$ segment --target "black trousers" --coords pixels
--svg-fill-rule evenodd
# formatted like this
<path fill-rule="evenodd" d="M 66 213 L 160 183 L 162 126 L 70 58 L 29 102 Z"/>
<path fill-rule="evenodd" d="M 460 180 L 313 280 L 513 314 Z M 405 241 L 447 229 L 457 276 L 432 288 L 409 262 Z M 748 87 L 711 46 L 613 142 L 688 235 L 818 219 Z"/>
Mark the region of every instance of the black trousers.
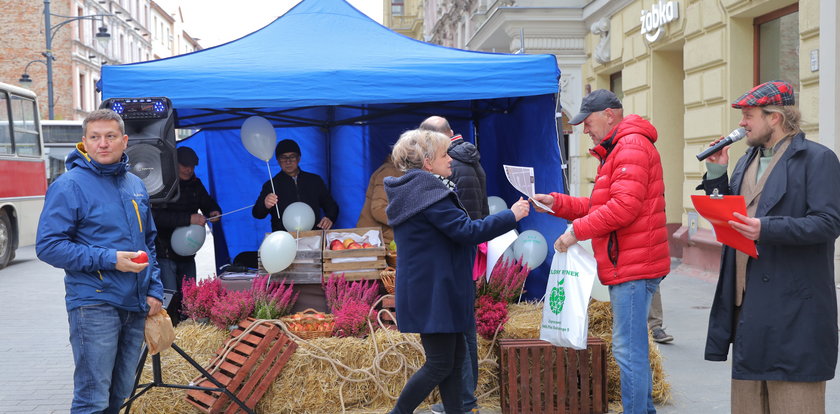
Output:
<path fill-rule="evenodd" d="M 463 413 L 463 402 L 461 397 L 462 387 L 462 380 L 461 369 L 464 360 L 466 349 L 463 332 L 447 333 L 425 334 L 420 335 L 426 358 L 425 363 L 407 382 L 398 399 L 392 414 L 411 414 L 433 390 L 437 385 L 439 389 L 445 410 L 447 414 Z"/>

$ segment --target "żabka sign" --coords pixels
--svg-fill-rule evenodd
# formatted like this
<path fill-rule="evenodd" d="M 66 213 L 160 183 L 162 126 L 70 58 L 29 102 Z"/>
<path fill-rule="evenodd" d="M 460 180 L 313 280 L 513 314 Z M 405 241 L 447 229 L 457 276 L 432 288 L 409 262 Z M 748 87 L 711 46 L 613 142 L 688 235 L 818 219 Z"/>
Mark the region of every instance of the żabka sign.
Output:
<path fill-rule="evenodd" d="M 670 1 L 664 2 L 660 0 L 658 4 L 653 4 L 650 11 L 642 10 L 640 19 L 641 23 L 641 32 L 649 42 L 653 42 L 658 39 L 662 31 L 662 26 L 679 18 L 678 5 L 677 1 Z"/>

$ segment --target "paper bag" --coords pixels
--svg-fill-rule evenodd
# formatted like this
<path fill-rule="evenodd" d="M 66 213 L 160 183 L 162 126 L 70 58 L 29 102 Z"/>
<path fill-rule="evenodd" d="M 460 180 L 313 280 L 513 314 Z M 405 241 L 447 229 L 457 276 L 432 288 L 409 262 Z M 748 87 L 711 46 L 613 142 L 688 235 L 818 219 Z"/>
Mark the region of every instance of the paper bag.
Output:
<path fill-rule="evenodd" d="M 149 354 L 154 355 L 164 350 L 169 348 L 174 341 L 175 337 L 174 329 L 170 318 L 165 309 L 161 309 L 161 311 L 153 315 L 146 317 L 145 326 L 145 340 L 148 346 Z"/>
<path fill-rule="evenodd" d="M 585 349 L 587 345 L 588 323 L 588 305 L 593 283 L 597 273 L 597 266 L 593 255 L 576 244 L 569 247 L 566 253 L 555 252 L 550 271 L 544 299 L 543 315 L 540 331 L 540 339 L 545 340 L 557 346 L 568 347 L 580 350 Z"/>

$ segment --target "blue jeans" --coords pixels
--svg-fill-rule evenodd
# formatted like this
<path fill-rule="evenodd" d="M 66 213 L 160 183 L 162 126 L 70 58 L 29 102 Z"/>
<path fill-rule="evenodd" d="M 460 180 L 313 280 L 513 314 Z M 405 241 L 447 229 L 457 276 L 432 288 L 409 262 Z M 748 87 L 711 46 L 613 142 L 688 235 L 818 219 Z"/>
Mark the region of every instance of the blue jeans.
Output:
<path fill-rule="evenodd" d="M 652 397 L 652 379 L 649 354 L 647 318 L 652 297 L 657 290 L 662 278 L 638 280 L 609 286 L 609 292 L 614 317 L 612 342 L 613 354 L 619 366 L 622 402 L 624 414 L 656 413 Z"/>
<path fill-rule="evenodd" d="M 74 378 L 74 395 L 71 407 L 71 413 L 118 413 L 120 407 L 131 392 L 144 338 L 145 313 L 121 310 L 106 304 L 79 307 L 68 312 L 70 331 L 70 342 L 72 347 L 75 365 Z"/>
<path fill-rule="evenodd" d="M 463 409 L 461 397 L 462 388 L 462 369 L 465 352 L 465 346 L 464 333 L 440 333 L 438 334 L 420 334 L 421 340 L 426 358 L 426 362 L 408 381 L 404 387 L 391 414 L 411 414 L 433 390 L 437 385 L 438 386 L 446 413 L 462 413 Z"/>

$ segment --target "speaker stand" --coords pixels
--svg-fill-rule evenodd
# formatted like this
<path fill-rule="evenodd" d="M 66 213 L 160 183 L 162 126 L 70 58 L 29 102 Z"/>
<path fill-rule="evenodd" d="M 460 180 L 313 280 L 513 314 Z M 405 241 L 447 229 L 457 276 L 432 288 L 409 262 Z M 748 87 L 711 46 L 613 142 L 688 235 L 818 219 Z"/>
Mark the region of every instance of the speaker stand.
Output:
<path fill-rule="evenodd" d="M 144 343 L 141 357 L 136 371 L 136 375 L 134 383 L 134 388 L 130 397 L 122 406 L 125 410 L 125 414 L 130 413 L 131 405 L 135 399 L 139 397 L 149 390 L 154 387 L 171 388 L 193 390 L 198 390 L 224 393 L 245 412 L 249 414 L 255 414 L 255 411 L 249 408 L 235 395 L 193 359 L 184 351 L 173 342 L 170 347 L 177 352 L 180 356 L 198 370 L 202 376 L 212 382 L 218 388 L 200 387 L 201 386 L 170 384 L 164 383 L 162 379 L 160 354 L 152 355 L 152 363 L 153 377 L 152 382 L 145 384 L 139 384 L 146 359 L 148 355 L 148 346 Z M 138 392 L 138 388 L 143 388 Z"/>

